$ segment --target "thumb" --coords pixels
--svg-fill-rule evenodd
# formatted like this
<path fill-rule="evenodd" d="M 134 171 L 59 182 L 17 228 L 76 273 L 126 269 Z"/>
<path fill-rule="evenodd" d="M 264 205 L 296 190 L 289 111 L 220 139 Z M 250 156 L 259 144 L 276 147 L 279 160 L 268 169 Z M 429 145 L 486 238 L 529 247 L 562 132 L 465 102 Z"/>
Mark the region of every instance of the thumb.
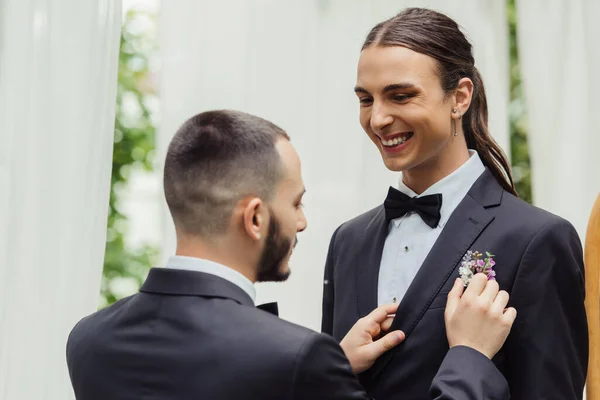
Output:
<path fill-rule="evenodd" d="M 366 346 L 371 357 L 370 357 L 373 361 L 380 357 L 384 353 L 392 349 L 404 341 L 405 335 L 403 331 L 397 330 L 388 333 L 379 339 L 370 344 Z"/>
<path fill-rule="evenodd" d="M 447 302 L 445 312 L 445 316 L 446 322 L 451 317 L 458 306 L 459 302 L 464 290 L 464 286 L 462 280 L 459 278 L 457 278 L 452 289 L 449 293 L 447 298 Z"/>

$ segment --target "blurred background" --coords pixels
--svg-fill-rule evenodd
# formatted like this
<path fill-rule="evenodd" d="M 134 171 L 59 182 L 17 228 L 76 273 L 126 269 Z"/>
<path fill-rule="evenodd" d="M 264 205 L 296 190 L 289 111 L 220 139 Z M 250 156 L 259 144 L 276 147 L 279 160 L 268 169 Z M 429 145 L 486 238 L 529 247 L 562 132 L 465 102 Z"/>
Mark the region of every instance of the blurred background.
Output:
<path fill-rule="evenodd" d="M 357 62 L 362 42 L 371 27 L 408 6 L 430 7 L 448 14 L 460 24 L 474 46 L 476 64 L 483 76 L 488 99 L 491 133 L 509 156 L 520 198 L 571 220 L 583 240 L 591 207 L 600 189 L 600 102 L 596 96 L 600 91 L 599 2 L 592 0 L 395 0 L 169 0 L 66 0 L 61 2 L 0 0 L 0 399 L 63 399 L 72 397 L 64 363 L 64 345 L 69 331 L 79 318 L 137 291 L 152 266 L 161 266 L 174 249 L 173 230 L 162 194 L 162 161 L 170 139 L 183 121 L 199 112 L 221 108 L 238 109 L 270 119 L 288 132 L 302 160 L 307 192 L 304 203 L 309 225 L 292 259 L 292 276 L 286 284 L 258 284 L 258 303 L 278 300 L 282 318 L 319 330 L 323 263 L 332 232 L 343 222 L 381 203 L 399 177 L 385 169 L 377 151 L 358 125 L 358 105 L 353 92 Z"/>

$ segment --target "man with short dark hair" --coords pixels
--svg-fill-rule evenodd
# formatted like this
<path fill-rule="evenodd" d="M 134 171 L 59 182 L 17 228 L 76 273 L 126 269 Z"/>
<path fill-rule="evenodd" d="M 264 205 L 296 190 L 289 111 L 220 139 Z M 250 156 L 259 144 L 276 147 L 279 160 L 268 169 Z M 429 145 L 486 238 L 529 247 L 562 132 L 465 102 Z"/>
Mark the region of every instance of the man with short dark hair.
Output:
<path fill-rule="evenodd" d="M 284 281 L 290 275 L 289 260 L 296 242 L 296 234 L 306 228 L 307 222 L 302 209 L 302 197 L 305 190 L 298 156 L 284 131 L 261 118 L 234 111 L 213 111 L 197 115 L 186 122 L 174 136 L 167 153 L 164 174 L 165 196 L 176 227 L 177 251 L 164 268 L 153 268 L 139 292 L 83 319 L 71 332 L 67 346 L 67 360 L 71 379 L 77 399 L 181 399 L 200 398 L 214 400 L 261 399 L 365 399 L 366 395 L 354 375 L 369 368 L 379 356 L 404 340 L 402 331 L 388 332 L 397 305 L 382 305 L 356 324 L 339 345 L 330 337 L 290 323 L 255 307 L 254 281 Z M 451 348 L 432 385 L 431 397 L 438 399 L 508 399 L 506 381 L 490 361 L 505 340 L 515 317 L 503 312 L 509 297 L 482 276 L 476 276 L 464 293 L 459 282 L 449 296 L 446 317 Z"/>

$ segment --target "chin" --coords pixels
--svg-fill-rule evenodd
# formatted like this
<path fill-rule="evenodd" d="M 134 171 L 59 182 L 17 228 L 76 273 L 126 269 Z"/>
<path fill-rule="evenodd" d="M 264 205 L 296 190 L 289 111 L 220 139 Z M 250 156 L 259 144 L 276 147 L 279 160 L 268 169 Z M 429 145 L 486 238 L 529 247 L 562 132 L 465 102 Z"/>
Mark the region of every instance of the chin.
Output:
<path fill-rule="evenodd" d="M 286 276 L 286 280 L 291 274 L 291 270 L 289 265 L 287 261 L 285 264 L 281 265 L 280 269 L 279 270 L 279 274 L 282 276 Z"/>
<path fill-rule="evenodd" d="M 395 172 L 400 172 L 405 171 L 410 169 L 414 166 L 414 162 L 412 162 L 405 157 L 397 157 L 383 156 L 383 160 L 384 164 L 388 170 Z"/>
<path fill-rule="evenodd" d="M 384 158 L 384 163 L 387 169 L 394 172 L 401 172 L 406 169 L 406 164 L 401 162 L 397 162 L 396 160 L 385 160 Z"/>

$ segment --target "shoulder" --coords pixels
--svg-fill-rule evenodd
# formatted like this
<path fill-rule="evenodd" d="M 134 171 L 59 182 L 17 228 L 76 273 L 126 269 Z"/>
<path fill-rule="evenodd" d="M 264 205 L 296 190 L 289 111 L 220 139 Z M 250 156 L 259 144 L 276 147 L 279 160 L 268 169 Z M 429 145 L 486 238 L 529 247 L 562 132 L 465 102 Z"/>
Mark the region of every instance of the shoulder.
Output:
<path fill-rule="evenodd" d="M 362 237 L 365 229 L 369 228 L 371 224 L 379 222 L 385 218 L 385 211 L 383 206 L 379 205 L 341 224 L 334 233 L 333 237 L 344 237 L 344 238 L 357 236 Z"/>
<path fill-rule="evenodd" d="M 245 327 L 244 334 L 258 338 L 264 345 L 266 350 L 275 352 L 283 355 L 287 354 L 292 358 L 304 348 L 307 344 L 316 339 L 320 334 L 310 329 L 282 319 L 274 315 L 264 311 L 250 307 L 244 307 L 236 306 L 232 313 L 236 320 L 236 324 L 241 323 Z M 236 331 L 232 331 L 234 335 Z"/>
<path fill-rule="evenodd" d="M 233 316 L 241 326 L 245 327 L 243 332 L 238 335 L 248 337 L 247 344 L 245 339 L 237 339 L 238 343 L 245 347 L 251 347 L 259 353 L 275 353 L 279 362 L 284 360 L 296 366 L 306 363 L 311 364 L 320 360 L 334 360 L 339 363 L 348 363 L 340 346 L 332 337 L 282 319 L 269 313 L 256 309 L 251 309 L 246 312 L 239 312 L 243 307 L 238 307 L 238 312 Z M 229 330 L 235 335 L 234 330 Z"/>
<path fill-rule="evenodd" d="M 127 305 L 136 294 L 122 299 L 107 307 L 91 314 L 83 318 L 74 326 L 69 335 L 67 341 L 67 351 L 68 355 L 77 350 L 79 345 L 84 345 L 92 340 L 97 336 L 102 334 L 102 328 L 107 320 L 120 313 Z"/>
<path fill-rule="evenodd" d="M 110 318 L 124 309 L 127 305 L 136 295 L 133 295 L 119 300 L 111 305 L 107 307 L 97 311 L 81 319 L 74 327 L 71 332 L 71 334 L 84 332 L 101 325 L 103 320 Z"/>
<path fill-rule="evenodd" d="M 583 267 L 583 250 L 581 240 L 574 226 L 566 219 L 528 203 L 508 193 L 504 193 L 502 205 L 497 212 L 496 217 L 506 236 L 510 238 L 512 244 L 521 243 L 523 252 L 521 257 L 520 264 L 535 265 L 540 266 L 560 265 L 559 271 L 572 271 L 581 276 Z"/>
<path fill-rule="evenodd" d="M 276 379 L 281 382 L 288 382 L 294 386 L 294 391 L 304 387 L 306 383 L 311 382 L 315 383 L 321 375 L 343 371 L 351 374 L 351 369 L 342 349 L 332 337 L 282 319 L 261 310 L 240 310 L 248 307 L 238 307 L 238 311 L 228 317 L 235 320 L 240 329 L 228 329 L 220 335 L 219 340 L 229 344 L 222 352 L 234 354 L 245 354 L 244 358 L 248 360 L 261 360 L 260 364 L 252 363 L 248 365 L 238 364 L 239 370 L 250 369 L 268 379 Z"/>
<path fill-rule="evenodd" d="M 532 205 L 513 195 L 507 192 L 504 192 L 501 206 L 496 213 L 496 218 L 499 218 L 501 222 L 509 222 L 514 229 L 522 234 L 526 234 L 532 239 L 540 235 L 557 234 L 562 234 L 571 235 L 577 237 L 576 230 L 570 222 L 563 218 L 548 211 Z"/>

